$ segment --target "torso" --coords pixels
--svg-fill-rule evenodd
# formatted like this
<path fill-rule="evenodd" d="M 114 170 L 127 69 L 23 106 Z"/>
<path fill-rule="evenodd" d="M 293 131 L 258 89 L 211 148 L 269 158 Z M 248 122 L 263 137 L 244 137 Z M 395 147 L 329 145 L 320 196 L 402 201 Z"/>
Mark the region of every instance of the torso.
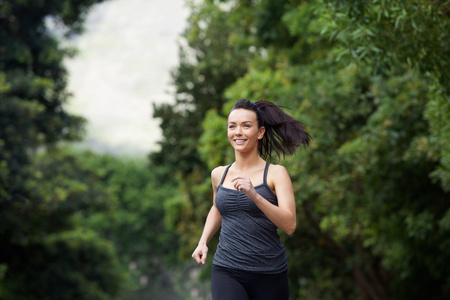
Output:
<path fill-rule="evenodd" d="M 243 172 L 236 170 L 233 163 L 230 167 L 222 184 L 223 187 L 230 189 L 235 189 L 232 179 L 237 176 L 242 176 L 246 177 L 250 179 L 254 187 L 258 186 L 263 184 L 263 177 L 265 166 L 265 161 L 264 164 L 259 165 L 253 169 Z M 216 189 L 218 184 L 219 184 L 226 169 L 226 166 L 217 167 L 217 171 L 214 175 L 214 181 L 215 185 L 214 188 Z M 275 194 L 275 187 L 270 175 L 270 169 L 276 166 L 271 164 L 268 171 L 267 178 L 267 184 L 270 188 Z"/>
<path fill-rule="evenodd" d="M 233 164 L 229 167 L 218 167 L 213 172 L 213 183 L 215 190 L 215 204 L 222 217 L 222 221 L 218 247 L 214 256 L 213 264 L 229 268 L 269 274 L 277 274 L 287 269 L 287 260 L 285 251 L 278 234 L 277 228 L 257 206 L 253 201 L 248 198 L 244 192 L 236 190 L 231 180 L 236 176 L 244 176 L 250 178 L 255 189 L 262 197 L 274 205 L 278 205 L 278 200 L 271 188 L 268 181 L 268 171 L 266 175 L 266 179 L 264 183 L 264 176 L 267 165 L 268 170 L 275 166 L 268 164 L 261 168 L 259 166 L 244 174 L 233 169 Z"/>

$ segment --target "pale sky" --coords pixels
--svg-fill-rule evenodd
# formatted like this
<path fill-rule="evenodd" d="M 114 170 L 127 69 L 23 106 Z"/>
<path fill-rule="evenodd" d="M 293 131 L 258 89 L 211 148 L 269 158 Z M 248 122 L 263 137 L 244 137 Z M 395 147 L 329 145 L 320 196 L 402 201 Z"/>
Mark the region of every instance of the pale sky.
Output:
<path fill-rule="evenodd" d="M 145 156 L 155 148 L 155 142 L 159 140 L 161 135 L 157 120 L 152 119 L 152 103 L 170 102 L 174 100 L 170 71 L 178 65 L 178 43 L 186 26 L 189 12 L 183 0 L 109 0 L 94 7 L 89 14 L 85 27 L 85 32 L 73 41 L 80 54 L 65 63 L 69 73 L 68 89 L 74 96 L 67 105 L 68 111 L 83 116 L 88 120 L 86 141 L 84 145 L 97 151 L 123 155 Z"/>

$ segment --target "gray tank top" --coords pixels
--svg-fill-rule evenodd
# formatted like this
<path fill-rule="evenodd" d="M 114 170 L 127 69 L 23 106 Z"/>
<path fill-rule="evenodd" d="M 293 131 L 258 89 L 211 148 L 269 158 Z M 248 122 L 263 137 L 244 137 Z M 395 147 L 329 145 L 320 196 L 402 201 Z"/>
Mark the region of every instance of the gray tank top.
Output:
<path fill-rule="evenodd" d="M 215 202 L 218 209 L 222 217 L 222 224 L 219 239 L 219 243 L 213 260 L 213 264 L 224 267 L 254 272 L 269 274 L 281 273 L 287 269 L 287 258 L 284 247 L 280 240 L 277 230 L 277 226 L 272 223 L 256 205 L 253 201 L 248 198 L 244 192 L 224 187 L 222 184 L 231 165 L 226 168 L 217 190 Z M 257 193 L 273 204 L 278 205 L 277 197 L 270 188 L 267 183 L 267 175 L 269 164 L 267 162 L 264 172 L 263 183 L 254 187 Z"/>

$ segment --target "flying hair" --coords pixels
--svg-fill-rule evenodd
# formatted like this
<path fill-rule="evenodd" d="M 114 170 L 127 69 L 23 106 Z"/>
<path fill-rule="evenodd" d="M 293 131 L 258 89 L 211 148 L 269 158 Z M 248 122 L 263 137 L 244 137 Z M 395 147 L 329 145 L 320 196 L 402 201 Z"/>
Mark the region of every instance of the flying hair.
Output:
<path fill-rule="evenodd" d="M 238 109 L 245 109 L 254 111 L 256 113 L 258 125 L 260 127 L 265 126 L 265 134 L 258 144 L 258 154 L 264 159 L 273 158 L 274 153 L 279 159 L 286 157 L 285 156 L 294 154 L 297 149 L 303 146 L 309 146 L 310 141 L 312 138 L 307 132 L 303 124 L 283 111 L 279 106 L 268 101 L 263 100 L 255 102 L 254 103 L 245 99 L 240 99 L 235 104 L 231 110 Z"/>

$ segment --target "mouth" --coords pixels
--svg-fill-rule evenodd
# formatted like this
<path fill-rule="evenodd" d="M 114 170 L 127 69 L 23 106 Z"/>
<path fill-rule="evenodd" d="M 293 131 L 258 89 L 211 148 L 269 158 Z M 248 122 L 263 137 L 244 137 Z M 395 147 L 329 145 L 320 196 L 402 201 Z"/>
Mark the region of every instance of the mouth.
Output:
<path fill-rule="evenodd" d="M 234 139 L 234 142 L 238 145 L 244 144 L 247 140 L 245 139 Z"/>

